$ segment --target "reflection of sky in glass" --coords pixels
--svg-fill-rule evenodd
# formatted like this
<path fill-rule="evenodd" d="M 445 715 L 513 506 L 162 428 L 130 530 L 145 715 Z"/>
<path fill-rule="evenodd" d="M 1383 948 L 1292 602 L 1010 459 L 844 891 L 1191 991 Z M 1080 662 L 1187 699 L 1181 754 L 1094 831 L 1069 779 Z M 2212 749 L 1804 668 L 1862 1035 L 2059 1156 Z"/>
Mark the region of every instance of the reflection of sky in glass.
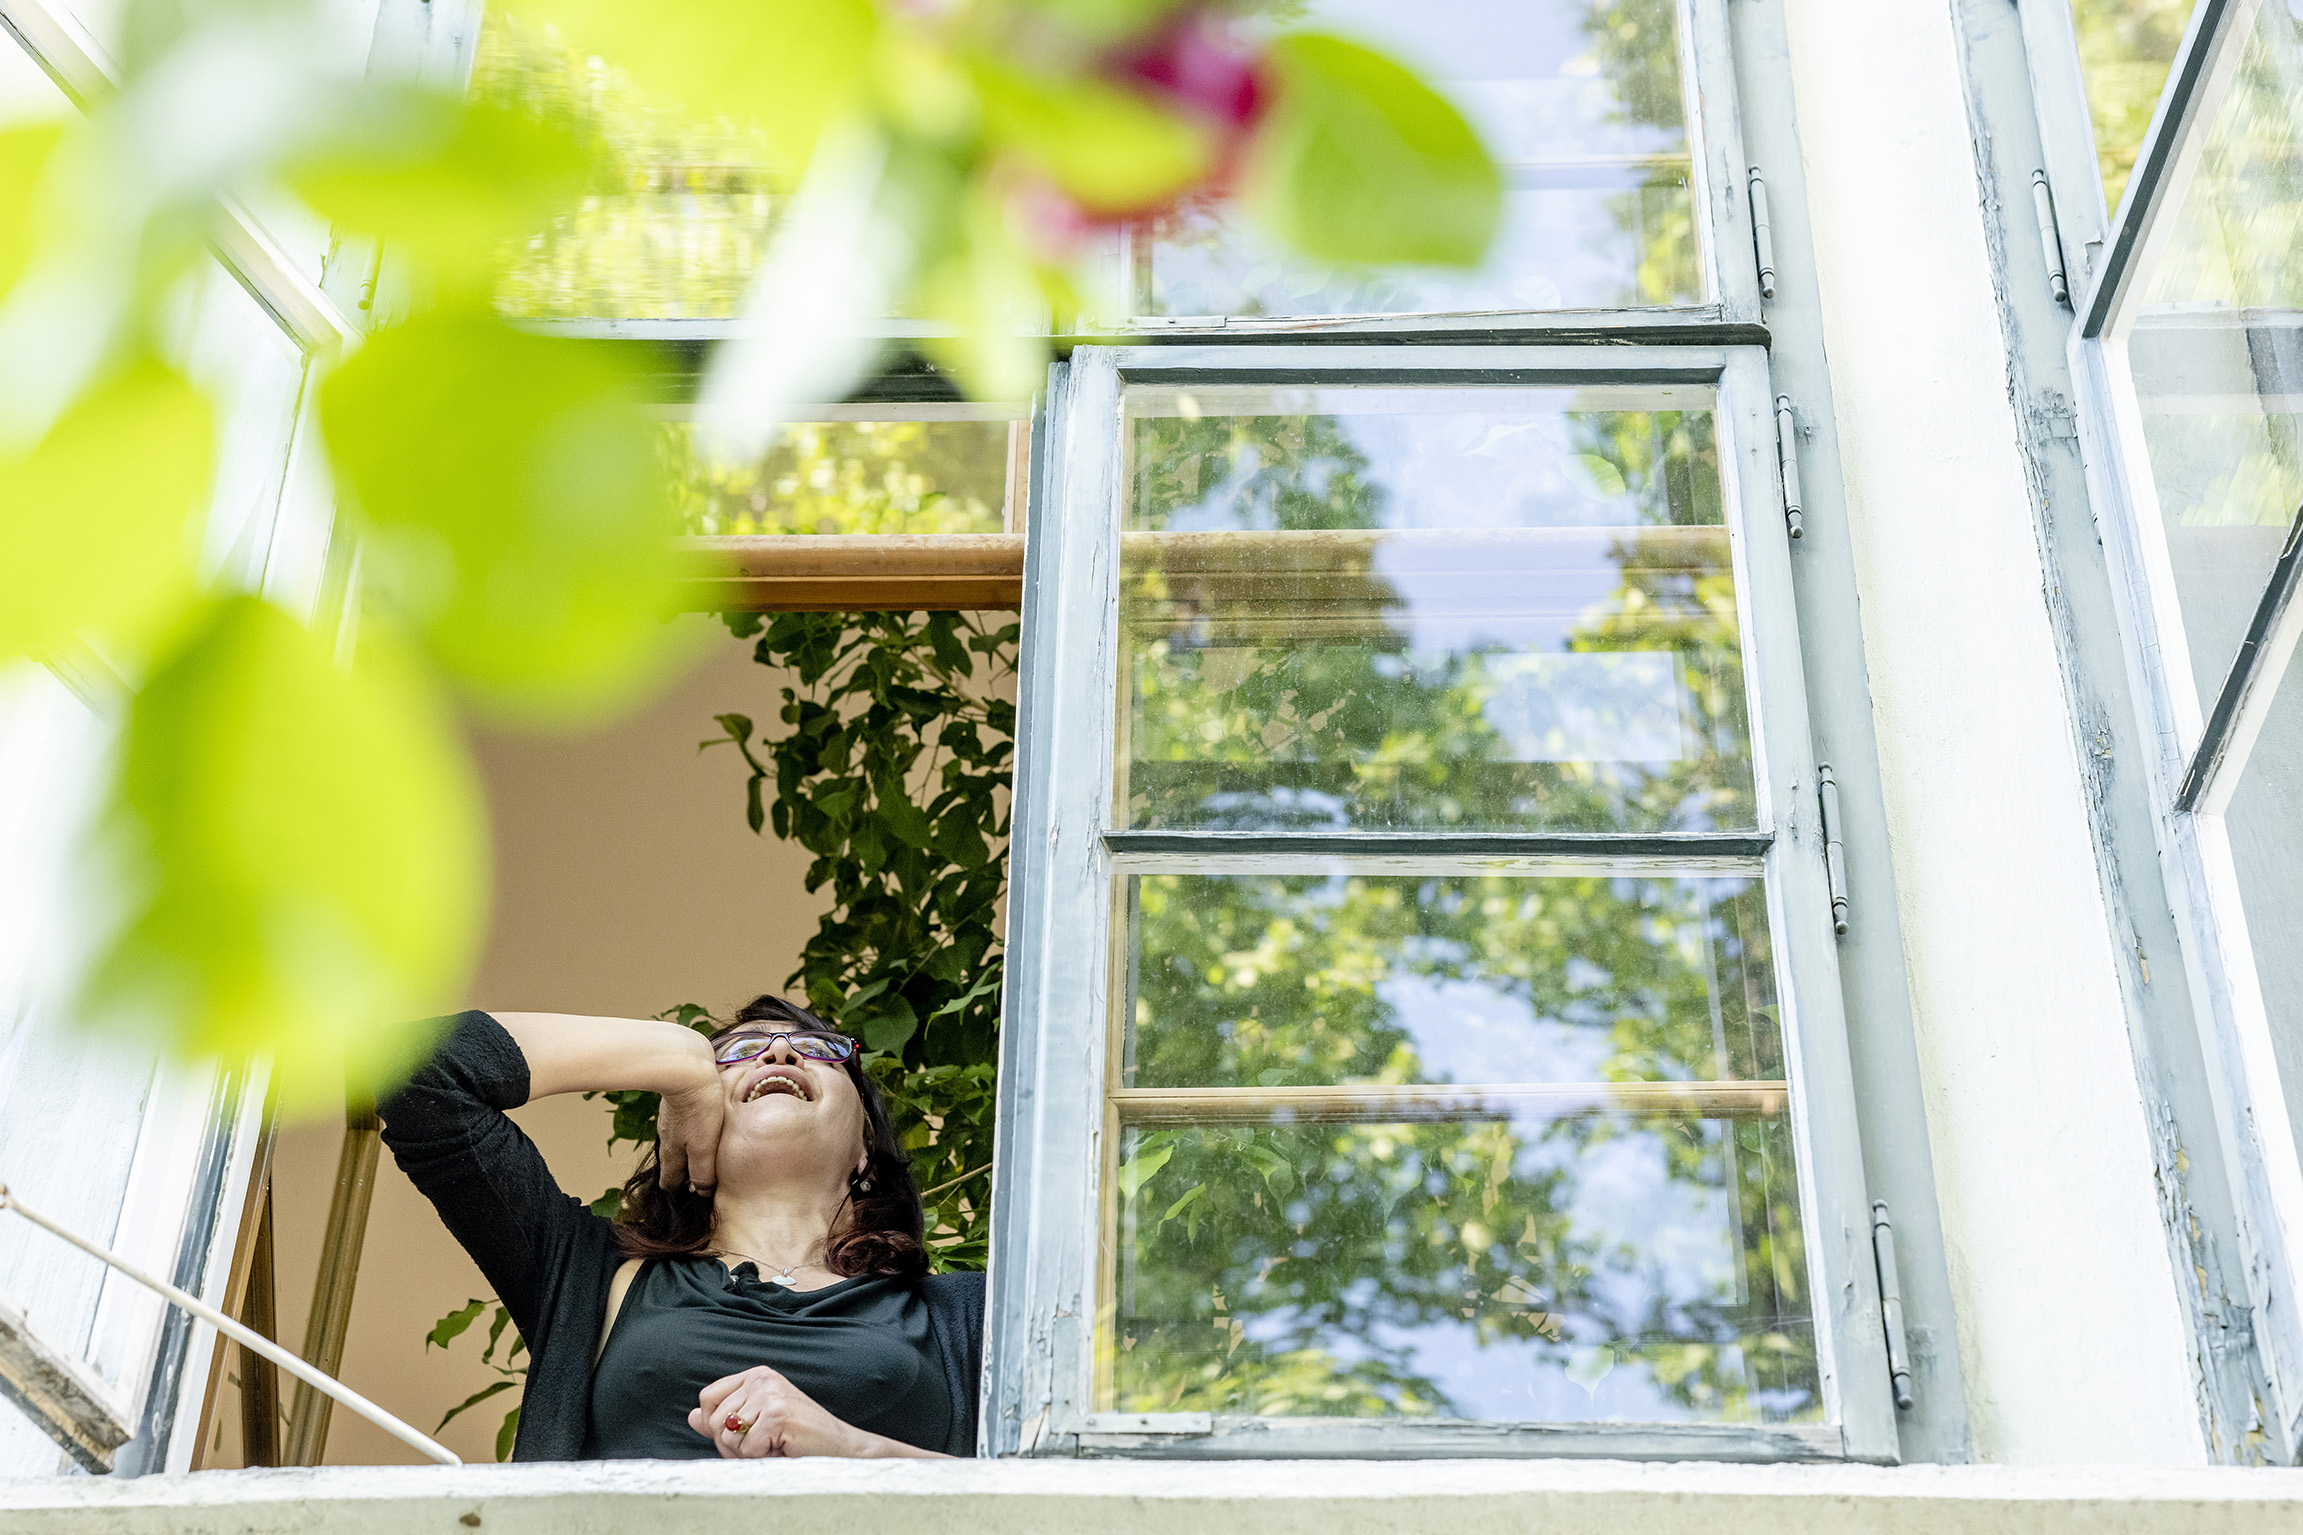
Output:
<path fill-rule="evenodd" d="M 1131 1020 L 1124 1073 L 1129 1086 L 1205 1086 L 1244 1082 L 1586 1083 L 1619 1080 L 1726 1080 L 1778 1076 L 1764 910 L 1756 882 L 1730 878 L 1663 881 L 1532 879 L 1438 881 L 1343 875 L 1260 879 L 1153 877 L 1158 904 L 1144 906 L 1133 926 L 1134 980 L 1121 1015 Z M 1423 915 L 1386 927 L 1367 916 L 1395 900 Z M 1245 957 L 1231 962 L 1200 947 L 1214 941 Z M 1482 924 L 1491 928 L 1484 951 L 1467 936 Z M 1362 1012 L 1350 1000 L 1362 988 L 1376 1006 Z M 1225 980 L 1209 982 L 1202 970 L 1213 959 Z M 1200 924 L 1217 912 L 1236 919 L 1211 928 Z M 1238 980 L 1251 965 L 1266 967 L 1251 983 Z"/>
<path fill-rule="evenodd" d="M 1675 1176 L 1662 1134 L 1619 1118 L 1600 1126 L 1529 1115 L 1510 1121 L 1517 1148 L 1511 1170 L 1523 1193 L 1557 1178 L 1551 1210 L 1567 1217 L 1567 1229 L 1549 1253 L 1523 1253 L 1514 1303 L 1489 1292 L 1466 1299 L 1477 1316 L 1536 1309 L 1558 1318 L 1557 1341 L 1509 1332 L 1482 1340 L 1477 1317 L 1432 1317 L 1434 1295 L 1450 1293 L 1450 1280 L 1407 1280 L 1380 1267 L 1323 1274 L 1322 1289 L 1342 1302 L 1334 1311 L 1299 1304 L 1303 1275 L 1282 1269 L 1265 1285 L 1255 1237 L 1243 1229 L 1232 1241 L 1222 1291 L 1243 1338 L 1275 1356 L 1313 1349 L 1346 1367 L 1387 1368 L 1435 1387 L 1443 1399 L 1438 1415 L 1505 1421 L 1780 1421 L 1818 1415 L 1810 1365 L 1772 1358 L 1771 1334 L 1805 1349 L 1812 1326 L 1804 1311 L 1781 1317 L 1745 1289 L 1747 1233 L 1735 1198 L 1740 1151 L 1720 1120 L 1692 1125 L 1704 1149 L 1695 1176 Z M 1682 1343 L 1715 1350 L 1711 1382 L 1724 1397 L 1745 1394 L 1743 1406 L 1674 1394 L 1642 1351 L 1659 1348 L 1668 1357 Z M 1121 1295 L 1131 1295 L 1148 1249 L 1123 1239 Z M 1331 1229 L 1325 1252 L 1365 1264 L 1375 1250 Z M 1468 1208 L 1461 1184 L 1431 1201 L 1459 1220 Z M 1315 1199 L 1319 1169 L 1307 1144 L 1296 1169 Z M 1590 1273 L 1575 1281 L 1556 1266 L 1572 1253 L 1593 1259 Z M 1787 1166 L 1774 1214 L 1797 1220 Z M 1129 1379 L 1129 1355 L 1121 1354 L 1121 1391 L 1153 1384 Z M 1315 1218 L 1299 1197 L 1290 1219 Z M 1258 1410 L 1257 1402 L 1238 1402 L 1230 1410 Z"/>

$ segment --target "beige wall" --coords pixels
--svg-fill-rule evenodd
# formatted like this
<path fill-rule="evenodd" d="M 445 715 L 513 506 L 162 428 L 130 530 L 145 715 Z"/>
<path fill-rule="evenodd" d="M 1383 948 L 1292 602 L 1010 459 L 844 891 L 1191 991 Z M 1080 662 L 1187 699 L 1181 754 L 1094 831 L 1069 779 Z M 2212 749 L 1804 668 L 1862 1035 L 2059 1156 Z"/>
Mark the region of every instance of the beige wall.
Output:
<path fill-rule="evenodd" d="M 699 753 L 696 743 L 719 733 L 713 715 L 737 711 L 772 722 L 785 678 L 751 663 L 748 646 L 721 634 L 700 663 L 649 708 L 607 729 L 566 737 L 473 735 L 496 821 L 497 907 L 491 941 L 468 1003 L 490 1009 L 649 1015 L 688 1000 L 719 1010 L 781 985 L 827 902 L 803 888 L 808 855 L 745 827 L 742 759 L 728 746 Z M 351 1385 L 427 1432 L 449 1407 L 496 1378 L 480 1364 L 476 1332 L 443 1353 L 422 1343 L 433 1320 L 489 1288 L 386 1154 L 380 1170 L 341 1376 Z M 283 1335 L 300 1343 L 341 1137 L 340 1126 L 308 1125 L 284 1133 L 276 1157 L 276 1215 Z M 515 1113 L 568 1191 L 592 1198 L 629 1172 L 633 1148 L 606 1154 L 606 1106 L 572 1097 L 544 1100 Z M 329 1464 L 405 1464 L 421 1457 L 341 1408 L 331 1416 Z M 498 1398 L 457 1420 L 439 1437 L 467 1460 L 490 1460 L 504 1401 Z M 237 1395 L 228 1388 L 217 1405 L 220 1443 L 209 1464 L 240 1465 Z"/>

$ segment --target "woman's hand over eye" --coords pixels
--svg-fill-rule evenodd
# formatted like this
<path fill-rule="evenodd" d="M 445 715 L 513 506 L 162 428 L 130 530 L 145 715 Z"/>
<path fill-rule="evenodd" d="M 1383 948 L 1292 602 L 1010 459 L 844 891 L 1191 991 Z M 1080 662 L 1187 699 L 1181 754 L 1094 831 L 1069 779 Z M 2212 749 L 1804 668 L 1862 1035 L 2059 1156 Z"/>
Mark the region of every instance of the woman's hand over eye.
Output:
<path fill-rule="evenodd" d="M 718 1072 L 707 1049 L 703 1050 L 698 1077 L 687 1085 L 662 1092 L 657 1125 L 661 1186 L 672 1190 L 687 1184 L 706 1191 L 716 1184 L 716 1157 L 725 1111 L 725 1102 Z"/>
<path fill-rule="evenodd" d="M 759 1366 L 714 1382 L 699 1393 L 699 1407 L 688 1414 L 690 1428 L 714 1440 L 723 1458 L 827 1456 L 869 1456 L 886 1453 L 894 1444 L 839 1420 L 772 1368 Z"/>

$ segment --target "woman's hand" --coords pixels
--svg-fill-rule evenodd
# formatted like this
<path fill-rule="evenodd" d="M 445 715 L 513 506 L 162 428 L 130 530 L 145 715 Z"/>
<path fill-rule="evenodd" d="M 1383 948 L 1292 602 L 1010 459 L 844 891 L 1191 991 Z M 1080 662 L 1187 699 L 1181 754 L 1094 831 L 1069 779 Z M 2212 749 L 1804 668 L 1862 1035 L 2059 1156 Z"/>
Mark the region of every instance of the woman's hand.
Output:
<path fill-rule="evenodd" d="M 794 1457 L 816 1455 L 859 1457 L 890 1453 L 893 1442 L 865 1432 L 839 1420 L 772 1368 L 759 1366 L 714 1382 L 699 1393 L 699 1407 L 689 1413 L 690 1428 L 714 1440 L 723 1458 Z M 898 1452 L 912 1453 L 908 1447 L 896 1447 Z"/>
<path fill-rule="evenodd" d="M 725 1112 L 725 1098 L 717 1070 L 706 1052 L 702 1064 L 703 1076 L 687 1085 L 662 1091 L 657 1124 L 661 1187 L 674 1190 L 685 1184 L 707 1192 L 716 1185 L 716 1158 Z"/>

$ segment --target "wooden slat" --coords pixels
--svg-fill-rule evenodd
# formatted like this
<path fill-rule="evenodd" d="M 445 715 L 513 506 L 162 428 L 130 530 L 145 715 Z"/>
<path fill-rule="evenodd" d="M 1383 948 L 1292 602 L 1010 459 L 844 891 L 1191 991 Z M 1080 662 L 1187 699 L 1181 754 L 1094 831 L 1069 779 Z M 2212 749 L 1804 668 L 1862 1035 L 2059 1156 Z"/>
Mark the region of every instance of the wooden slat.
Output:
<path fill-rule="evenodd" d="M 1121 1122 L 1128 1125 L 1245 1125 L 1426 1122 L 1504 1118 L 1528 1113 L 1558 1117 L 1620 1113 L 1698 1118 L 1756 1118 L 1782 1114 L 1788 1098 L 1784 1081 L 1665 1082 L 1618 1083 L 1391 1085 L 1234 1089 L 1116 1089 L 1110 1096 Z"/>
<path fill-rule="evenodd" d="M 371 1203 L 380 1148 L 380 1122 L 371 1106 L 349 1111 L 301 1358 L 331 1377 L 339 1375 Z M 280 1463 L 293 1466 L 316 1466 L 323 1460 L 333 1401 L 301 1380 L 292 1394 L 287 1435 Z"/>
<path fill-rule="evenodd" d="M 132 1436 L 127 1409 L 108 1385 L 82 1362 L 49 1345 L 36 1334 L 25 1314 L 0 1292 L 0 1397 L 15 1404 L 88 1472 L 109 1472 L 114 1452 Z"/>
<path fill-rule="evenodd" d="M 280 1430 L 278 1372 L 272 1362 L 243 1347 L 240 1351 L 243 1465 L 249 1467 L 278 1465 Z M 263 1204 L 253 1248 L 253 1259 L 241 1320 L 265 1337 L 277 1340 L 276 1270 L 274 1254 L 272 1192 L 268 1179 L 263 1190 Z"/>
<path fill-rule="evenodd" d="M 264 1121 L 255 1150 L 225 1290 L 218 1308 L 256 1328 L 267 1338 L 276 1338 L 272 1297 L 274 1279 L 271 1240 L 271 1164 L 277 1138 L 277 1109 L 268 1099 L 263 1104 Z M 235 1346 L 220 1337 L 213 1346 L 190 1469 L 205 1470 L 214 1442 L 214 1416 L 228 1356 Z M 277 1386 L 272 1366 L 239 1348 L 244 1405 L 254 1372 L 260 1371 L 267 1384 Z M 250 1311 L 260 1286 L 263 1322 L 253 1320 Z M 272 1461 L 243 1458 L 243 1465 L 271 1465 Z"/>
<path fill-rule="evenodd" d="M 1021 604 L 1023 538 L 1019 533 L 963 535 L 771 535 L 680 539 L 686 578 L 683 606 L 692 611 L 1013 610 Z"/>

